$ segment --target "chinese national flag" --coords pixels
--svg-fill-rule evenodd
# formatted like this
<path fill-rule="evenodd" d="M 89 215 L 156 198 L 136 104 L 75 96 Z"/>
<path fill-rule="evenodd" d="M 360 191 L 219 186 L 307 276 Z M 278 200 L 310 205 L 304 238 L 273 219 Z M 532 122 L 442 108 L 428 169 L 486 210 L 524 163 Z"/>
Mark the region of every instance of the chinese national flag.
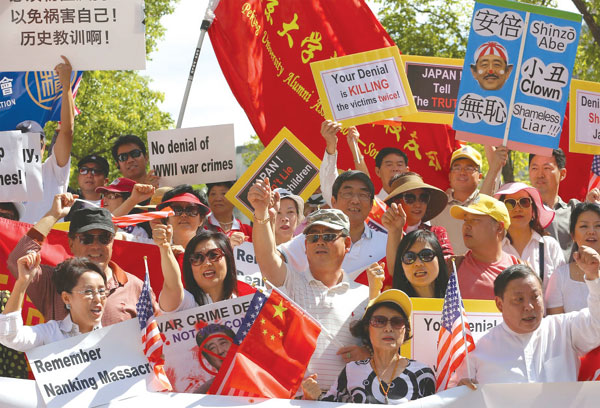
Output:
<path fill-rule="evenodd" d="M 216 16 L 208 32 L 218 61 L 232 92 L 250 120 L 262 143 L 266 146 L 284 126 L 300 139 L 312 152 L 321 158 L 325 150 L 325 142 L 320 133 L 320 126 L 324 119 L 321 105 L 310 67 L 311 62 L 392 46 L 394 42 L 363 0 L 289 0 L 283 1 L 232 0 L 220 2 L 214 11 Z M 446 125 L 405 122 L 397 126 L 370 124 L 358 126 L 360 137 L 359 147 L 377 190 L 381 189 L 380 180 L 374 174 L 375 155 L 384 147 L 396 147 L 407 153 L 410 170 L 421 174 L 426 182 L 445 190 L 448 186 L 448 172 L 451 153 L 456 147 L 453 130 Z M 344 136 L 340 136 L 338 146 L 338 168 L 346 170 L 355 166 Z"/>
<path fill-rule="evenodd" d="M 256 292 L 236 337 L 208 393 L 219 395 L 240 395 L 273 398 L 293 398 L 301 383 L 309 361 L 314 351 L 321 326 L 300 308 L 274 290 L 268 298 L 260 292 Z"/>

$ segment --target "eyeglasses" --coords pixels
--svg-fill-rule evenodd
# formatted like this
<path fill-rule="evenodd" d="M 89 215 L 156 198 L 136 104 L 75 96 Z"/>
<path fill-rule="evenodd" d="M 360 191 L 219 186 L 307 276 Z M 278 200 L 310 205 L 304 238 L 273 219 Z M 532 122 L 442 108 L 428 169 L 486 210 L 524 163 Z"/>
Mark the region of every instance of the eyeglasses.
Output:
<path fill-rule="evenodd" d="M 219 248 L 215 248 L 205 252 L 205 253 L 201 252 L 197 252 L 193 253 L 190 257 L 190 261 L 192 265 L 197 266 L 204 264 L 207 259 L 212 263 L 219 261 L 224 255 L 224 251 Z"/>
<path fill-rule="evenodd" d="M 191 205 L 193 206 L 184 207 L 178 206 L 171 206 L 175 216 L 182 216 L 184 212 L 188 217 L 193 217 L 198 215 L 200 211 L 199 207 L 195 205 Z"/>
<path fill-rule="evenodd" d="M 110 199 L 111 200 L 118 199 L 123 197 L 121 193 L 118 193 L 112 192 L 104 195 L 104 198 Z"/>
<path fill-rule="evenodd" d="M 123 153 L 118 154 L 117 157 L 118 161 L 123 162 L 127 161 L 129 157 L 136 158 L 140 157 L 143 153 L 142 150 L 138 149 L 134 149 L 129 152 Z"/>
<path fill-rule="evenodd" d="M 80 243 L 84 245 L 89 245 L 93 244 L 96 239 L 100 244 L 104 245 L 108 245 L 113 239 L 114 235 L 108 232 L 104 232 L 99 234 L 89 234 L 91 233 L 78 234 L 77 237 Z"/>
<path fill-rule="evenodd" d="M 403 254 L 401 259 L 403 263 L 409 265 L 414 263 L 418 257 L 421 261 L 426 262 L 430 262 L 434 259 L 435 255 L 434 251 L 428 248 L 424 248 L 418 254 L 412 251 L 408 251 Z"/>
<path fill-rule="evenodd" d="M 480 170 L 476 167 L 472 166 L 468 166 L 462 167 L 458 165 L 454 166 L 452 166 L 450 170 L 452 172 L 458 173 L 463 171 L 470 174 L 477 172 Z"/>
<path fill-rule="evenodd" d="M 506 207 L 509 211 L 513 210 L 517 205 L 523 209 L 530 208 L 532 203 L 532 199 L 529 197 L 523 197 L 517 200 L 515 199 L 506 199 L 505 198 L 504 203 Z"/>
<path fill-rule="evenodd" d="M 417 198 L 416 194 L 412 193 L 406 193 L 402 194 L 400 198 L 407 204 L 411 205 L 415 203 L 417 200 L 422 203 L 427 204 L 430 200 L 430 193 L 426 192 L 422 192 Z"/>
<path fill-rule="evenodd" d="M 91 174 L 95 176 L 98 175 L 104 175 L 104 173 L 99 169 L 87 167 L 83 166 L 84 167 L 79 168 L 79 174 L 82 175 L 86 175 L 91 172 Z"/>
<path fill-rule="evenodd" d="M 404 318 L 400 316 L 395 316 L 391 318 L 384 316 L 376 315 L 371 317 L 369 322 L 372 327 L 377 328 L 383 328 L 387 326 L 388 322 L 390 322 L 392 329 L 396 329 L 398 330 L 403 328 L 406 326 L 406 322 Z"/>
<path fill-rule="evenodd" d="M 316 234 L 307 234 L 306 237 L 306 241 L 310 243 L 317 243 L 321 237 L 325 243 L 333 242 L 334 241 L 342 235 L 342 233 L 326 233 L 318 234 L 314 233 Z"/>
<path fill-rule="evenodd" d="M 83 296 L 88 299 L 93 299 L 97 293 L 101 299 L 105 299 L 107 295 L 106 291 L 107 292 L 105 288 L 101 288 L 96 290 L 91 289 L 87 289 L 83 290 L 75 291 L 74 292 L 79 294 Z"/>
<path fill-rule="evenodd" d="M 359 201 L 367 202 L 371 200 L 371 194 L 367 192 L 357 192 L 357 193 L 350 191 L 341 191 L 343 192 L 339 192 L 339 196 L 344 199 L 351 199 L 355 196 L 358 196 Z"/>

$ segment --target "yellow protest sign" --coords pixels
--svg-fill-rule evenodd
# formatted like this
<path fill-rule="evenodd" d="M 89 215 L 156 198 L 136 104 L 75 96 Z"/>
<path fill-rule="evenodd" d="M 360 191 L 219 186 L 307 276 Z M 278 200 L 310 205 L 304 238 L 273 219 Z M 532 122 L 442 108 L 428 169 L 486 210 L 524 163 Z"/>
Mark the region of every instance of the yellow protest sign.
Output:
<path fill-rule="evenodd" d="M 397 47 L 388 47 L 364 52 L 315 62 L 311 63 L 311 68 L 326 119 L 330 119 L 343 123 L 344 127 L 363 124 L 416 113 L 416 108 L 411 91 Z"/>
<path fill-rule="evenodd" d="M 570 105 L 569 126 L 569 151 L 578 153 L 593 154 L 595 155 L 600 154 L 600 83 L 587 82 L 573 79 L 571 83 L 569 101 Z"/>
<path fill-rule="evenodd" d="M 284 127 L 226 194 L 226 198 L 236 206 L 243 213 L 251 219 L 253 218 L 253 209 L 247 198 L 248 192 L 257 179 L 269 178 L 272 188 L 284 188 L 306 201 L 311 194 L 317 189 L 320 183 L 319 176 L 320 159 L 316 156 L 290 131 Z"/>

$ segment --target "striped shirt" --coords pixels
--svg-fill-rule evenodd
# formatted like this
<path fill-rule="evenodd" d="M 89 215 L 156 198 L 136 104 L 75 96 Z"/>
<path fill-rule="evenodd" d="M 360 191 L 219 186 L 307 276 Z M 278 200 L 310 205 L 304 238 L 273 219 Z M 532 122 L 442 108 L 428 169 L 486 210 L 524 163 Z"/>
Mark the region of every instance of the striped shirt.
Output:
<path fill-rule="evenodd" d="M 328 390 L 335 381 L 345 365 L 342 357 L 336 354 L 341 347 L 351 345 L 358 345 L 360 342 L 358 338 L 352 336 L 349 329 L 352 321 L 361 319 L 368 301 L 368 287 L 349 280 L 345 273 L 341 282 L 330 288 L 326 286 L 320 281 L 314 278 L 308 268 L 300 273 L 287 264 L 287 272 L 283 287 L 284 292 L 297 303 L 324 327 L 317 340 L 317 345 L 305 375 L 318 374 L 319 386 L 324 390 Z M 331 337 L 324 331 L 326 330 L 330 333 Z"/>

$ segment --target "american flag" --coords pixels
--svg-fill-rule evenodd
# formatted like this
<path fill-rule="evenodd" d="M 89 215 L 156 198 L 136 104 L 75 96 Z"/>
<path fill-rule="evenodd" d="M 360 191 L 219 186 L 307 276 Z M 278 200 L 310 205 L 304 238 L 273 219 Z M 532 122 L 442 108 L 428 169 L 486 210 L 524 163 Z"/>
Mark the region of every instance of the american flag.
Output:
<path fill-rule="evenodd" d="M 588 185 L 588 192 L 595 188 L 596 188 L 600 187 L 600 157 L 599 155 L 595 155 L 593 159 L 591 168 L 590 177 Z"/>
<path fill-rule="evenodd" d="M 155 377 L 151 382 L 151 388 L 157 391 L 164 390 L 172 390 L 171 384 L 164 371 L 163 345 L 165 339 L 164 335 L 160 332 L 154 317 L 154 311 L 151 296 L 149 273 L 146 266 L 146 272 L 145 279 L 140 296 L 136 305 L 136 311 L 138 316 L 141 332 L 142 344 L 144 348 L 144 352 L 154 371 Z"/>
<path fill-rule="evenodd" d="M 466 356 L 465 341 L 468 343 L 468 352 L 474 351 L 475 345 L 464 312 L 464 308 L 460 293 L 456 276 L 456 273 L 452 273 L 449 280 L 445 296 L 442 314 L 442 322 L 439 334 L 437 346 L 437 380 L 436 387 L 437 391 L 446 390 L 450 376 L 458 367 Z"/>

